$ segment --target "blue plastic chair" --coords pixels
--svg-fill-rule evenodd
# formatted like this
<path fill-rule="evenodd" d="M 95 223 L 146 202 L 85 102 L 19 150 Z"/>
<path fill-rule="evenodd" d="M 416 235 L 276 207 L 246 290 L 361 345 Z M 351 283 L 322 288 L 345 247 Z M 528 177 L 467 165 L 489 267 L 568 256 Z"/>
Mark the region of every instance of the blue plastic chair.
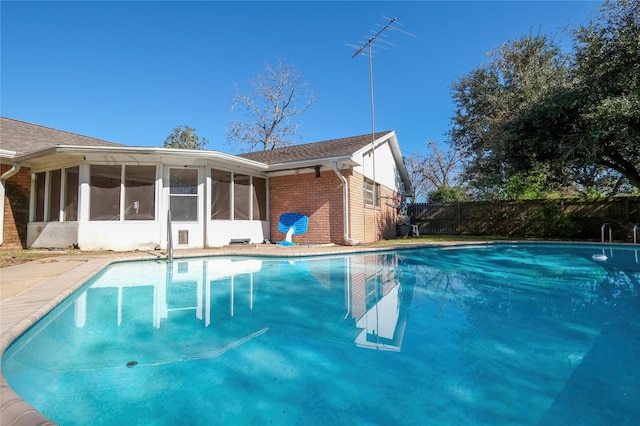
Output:
<path fill-rule="evenodd" d="M 298 235 L 307 233 L 308 223 L 308 217 L 298 213 L 291 212 L 280 215 L 278 226 L 278 231 L 286 234 L 285 240 L 277 242 L 278 245 L 291 246 L 295 245 L 292 240 L 292 235 Z"/>

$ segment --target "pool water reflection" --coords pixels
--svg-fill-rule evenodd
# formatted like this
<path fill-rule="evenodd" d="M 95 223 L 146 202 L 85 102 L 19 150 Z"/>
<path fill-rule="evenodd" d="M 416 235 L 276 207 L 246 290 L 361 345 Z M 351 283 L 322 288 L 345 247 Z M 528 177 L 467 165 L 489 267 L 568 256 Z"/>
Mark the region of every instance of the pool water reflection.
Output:
<path fill-rule="evenodd" d="M 16 392 L 47 416 L 61 424 L 398 424 L 628 424 L 640 422 L 640 303 L 638 293 L 640 270 L 636 251 L 626 248 L 607 249 L 607 261 L 593 259 L 600 246 L 503 245 L 484 247 L 433 248 L 345 256 L 289 259 L 230 257 L 116 264 L 104 271 L 15 342 L 3 357 L 3 374 Z"/>

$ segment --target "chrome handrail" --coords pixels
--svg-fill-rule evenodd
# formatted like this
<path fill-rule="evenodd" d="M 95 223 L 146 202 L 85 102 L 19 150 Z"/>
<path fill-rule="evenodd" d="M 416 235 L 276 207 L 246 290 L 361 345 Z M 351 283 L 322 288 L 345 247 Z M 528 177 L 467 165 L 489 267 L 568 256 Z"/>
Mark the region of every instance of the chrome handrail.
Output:
<path fill-rule="evenodd" d="M 601 227 L 601 242 L 604 243 L 605 241 L 605 230 L 608 226 L 609 230 L 609 242 L 612 243 L 612 229 L 609 223 L 603 223 Z"/>
<path fill-rule="evenodd" d="M 167 219 L 167 234 L 168 232 L 167 241 L 167 246 L 168 260 L 169 262 L 173 262 L 173 246 L 172 227 L 171 210 L 168 210 Z"/>
<path fill-rule="evenodd" d="M 633 243 L 636 244 L 637 242 L 637 235 L 638 229 L 640 226 L 637 222 L 636 224 L 633 225 Z"/>

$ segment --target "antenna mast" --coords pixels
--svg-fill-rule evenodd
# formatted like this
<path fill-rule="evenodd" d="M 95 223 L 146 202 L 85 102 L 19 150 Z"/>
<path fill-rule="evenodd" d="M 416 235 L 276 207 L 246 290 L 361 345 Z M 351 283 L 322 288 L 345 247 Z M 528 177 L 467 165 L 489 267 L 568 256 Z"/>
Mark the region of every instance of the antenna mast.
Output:
<path fill-rule="evenodd" d="M 362 52 L 365 48 L 369 47 L 370 51 L 370 57 L 371 55 L 371 47 L 373 42 L 388 28 L 396 21 L 396 18 L 393 18 L 373 36 L 366 41 L 353 55 L 352 58 L 354 58 Z"/>
<path fill-rule="evenodd" d="M 400 29 L 392 26 L 395 23 L 399 24 L 396 18 L 390 18 L 383 16 L 384 18 L 389 20 L 385 26 L 376 24 L 382 28 L 378 31 L 366 41 L 360 45 L 348 45 L 357 49 L 352 56 L 352 59 L 361 54 L 368 48 L 369 64 L 370 90 L 371 112 L 371 144 L 372 166 L 372 171 L 374 206 L 374 217 L 373 221 L 374 227 L 374 241 L 378 240 L 377 217 L 377 213 L 375 213 L 375 208 L 378 196 L 377 191 L 375 169 L 375 117 L 374 96 L 373 73 L 373 45 L 376 41 L 384 43 L 394 47 L 395 45 L 381 38 L 385 30 L 389 29 L 393 31 L 399 31 L 411 36 L 415 37 L 414 35 Z M 386 47 L 377 45 L 377 46 L 384 48 Z"/>

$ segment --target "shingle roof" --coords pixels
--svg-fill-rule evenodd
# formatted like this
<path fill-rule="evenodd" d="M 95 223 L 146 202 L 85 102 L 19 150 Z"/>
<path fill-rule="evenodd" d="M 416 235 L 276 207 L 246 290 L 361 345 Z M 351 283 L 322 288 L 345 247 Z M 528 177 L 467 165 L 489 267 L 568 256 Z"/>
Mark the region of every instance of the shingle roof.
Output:
<path fill-rule="evenodd" d="M 0 117 L 0 148 L 4 150 L 15 151 L 18 155 L 59 145 L 86 146 L 123 146 L 123 145 L 50 128 L 13 119 L 4 117 Z"/>
<path fill-rule="evenodd" d="M 348 157 L 372 142 L 372 134 L 367 134 L 358 136 L 330 140 L 319 142 L 296 145 L 265 151 L 258 151 L 249 153 L 239 154 L 238 156 L 270 165 L 305 161 L 310 160 L 320 160 L 330 158 Z M 377 140 L 392 132 L 390 131 L 375 133 L 373 138 Z"/>

